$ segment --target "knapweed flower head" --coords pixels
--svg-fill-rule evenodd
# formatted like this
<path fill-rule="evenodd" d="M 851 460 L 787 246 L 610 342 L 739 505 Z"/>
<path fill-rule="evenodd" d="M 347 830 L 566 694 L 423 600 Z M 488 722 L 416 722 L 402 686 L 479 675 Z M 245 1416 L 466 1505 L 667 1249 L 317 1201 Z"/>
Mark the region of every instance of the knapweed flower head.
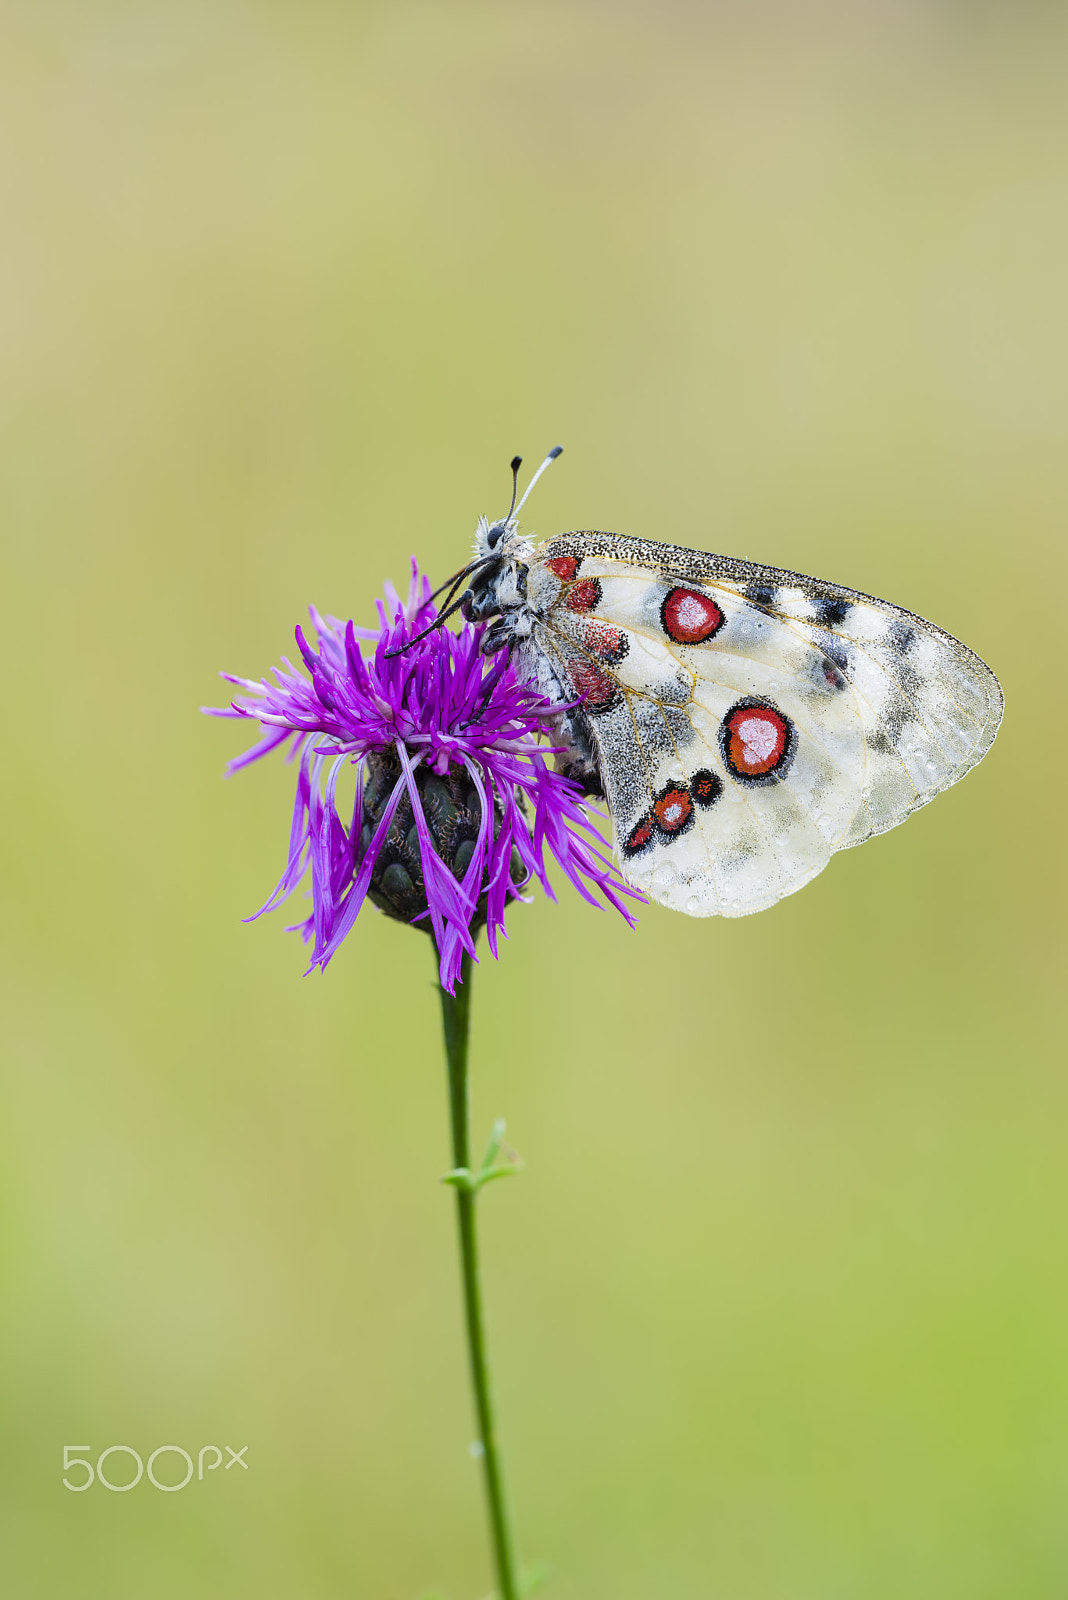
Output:
<path fill-rule="evenodd" d="M 305 672 L 285 658 L 270 679 L 254 681 L 221 674 L 241 691 L 226 709 L 205 708 L 209 714 L 259 722 L 263 737 L 226 768 L 232 774 L 280 747 L 299 765 L 286 869 L 258 916 L 279 906 L 311 874 L 312 914 L 295 928 L 313 945 L 312 967 L 326 968 L 368 898 L 387 914 L 431 930 L 440 955 L 440 984 L 453 994 L 465 952 L 474 956 L 476 935 L 483 925 L 495 958 L 507 907 L 535 877 L 553 899 L 545 855 L 550 854 L 586 901 L 598 906 L 595 889 L 630 922 L 634 922 L 622 896 L 638 897 L 619 879 L 587 814 L 580 788 L 552 766 L 551 719 L 560 709 L 518 679 L 505 657 L 488 658 L 480 652 L 484 627 L 438 628 L 402 654 L 396 654 L 436 619 L 430 585 L 413 560 L 408 596 L 403 602 L 390 584 L 378 604 L 379 628 L 364 628 L 309 610 L 317 639 L 313 647 L 299 626 L 295 635 Z M 356 767 L 354 801 L 343 814 L 337 793 L 342 772 Z"/>

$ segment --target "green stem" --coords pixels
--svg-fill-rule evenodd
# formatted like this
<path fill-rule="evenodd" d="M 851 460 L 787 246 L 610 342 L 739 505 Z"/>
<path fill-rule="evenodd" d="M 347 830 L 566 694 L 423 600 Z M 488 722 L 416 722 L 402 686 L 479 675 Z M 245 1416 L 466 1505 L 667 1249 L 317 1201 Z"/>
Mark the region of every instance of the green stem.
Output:
<path fill-rule="evenodd" d="M 495 1427 L 479 1281 L 475 1217 L 476 1193 L 459 1186 L 455 1189 L 469 1355 L 478 1419 L 487 1500 L 501 1600 L 519 1600 L 512 1534 L 507 1509 Z M 471 982 L 471 960 L 465 955 L 455 998 L 440 990 L 447 1062 L 454 1168 L 470 1169 L 467 1060 L 468 1056 Z"/>

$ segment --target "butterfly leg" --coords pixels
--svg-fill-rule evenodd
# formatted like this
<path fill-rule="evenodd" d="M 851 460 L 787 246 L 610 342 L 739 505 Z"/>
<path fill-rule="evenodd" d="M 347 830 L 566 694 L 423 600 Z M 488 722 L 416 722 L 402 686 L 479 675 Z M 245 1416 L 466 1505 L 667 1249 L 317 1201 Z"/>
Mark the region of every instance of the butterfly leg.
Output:
<path fill-rule="evenodd" d="M 483 637 L 480 648 L 482 655 L 496 654 L 507 647 L 509 662 L 518 639 L 514 626 L 509 619 L 500 618 L 490 625 Z"/>

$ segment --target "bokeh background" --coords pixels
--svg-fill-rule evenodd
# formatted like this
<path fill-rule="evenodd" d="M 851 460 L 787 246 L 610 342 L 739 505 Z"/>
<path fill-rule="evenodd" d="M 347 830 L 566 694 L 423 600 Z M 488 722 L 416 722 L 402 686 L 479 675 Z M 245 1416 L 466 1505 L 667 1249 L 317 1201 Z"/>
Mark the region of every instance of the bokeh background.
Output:
<path fill-rule="evenodd" d="M 796 898 L 737 924 L 646 910 L 636 933 L 568 896 L 517 911 L 502 959 L 475 974 L 475 1138 L 501 1113 L 528 1169 L 484 1201 L 486 1274 L 502 1425 L 523 1553 L 551 1561 L 557 1600 L 1052 1600 L 1068 1592 L 1068 1321 L 1061 927 L 1065 731 L 1063 613 L 1068 417 L 1068 15 L 1060 5 L 919 3 L 272 3 L 268 0 L 8 0 L 0 12 L 0 520 L 6 667 L 2 1196 L 3 1592 L 21 1600 L 299 1600 L 477 1600 L 491 1585 L 461 1341 L 438 1017 L 428 946 L 406 929 L 366 915 L 325 977 L 308 978 L 286 914 L 243 927 L 281 869 L 293 775 L 278 762 L 220 782 L 242 731 L 197 716 L 223 693 L 215 669 L 259 675 L 286 649 L 308 602 L 359 620 L 414 550 L 437 577 L 461 564 L 478 514 L 506 506 L 508 457 L 567 446 L 528 509 L 535 534 L 592 526 L 714 549 L 833 577 L 919 610 L 968 641 L 1002 676 L 1008 717 L 984 767 L 900 830 L 842 857 Z M 248 1463 L 172 1494 L 62 1488 L 62 1445 L 249 1445 Z"/>

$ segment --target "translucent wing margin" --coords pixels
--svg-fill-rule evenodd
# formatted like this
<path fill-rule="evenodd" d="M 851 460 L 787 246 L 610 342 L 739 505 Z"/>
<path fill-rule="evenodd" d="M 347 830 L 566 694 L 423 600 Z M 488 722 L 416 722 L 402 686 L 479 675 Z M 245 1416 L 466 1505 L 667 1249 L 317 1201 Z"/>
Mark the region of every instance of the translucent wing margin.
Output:
<path fill-rule="evenodd" d="M 767 907 L 815 877 L 832 853 L 892 827 L 970 770 L 992 744 L 1002 713 L 1001 689 L 989 668 L 955 638 L 908 611 L 849 588 L 780 569 L 600 532 L 562 534 L 537 548 L 530 566 L 529 597 L 541 620 L 527 649 L 548 664 L 566 694 L 584 697 L 583 717 L 603 778 L 623 874 L 654 899 L 694 915 L 741 915 Z"/>

